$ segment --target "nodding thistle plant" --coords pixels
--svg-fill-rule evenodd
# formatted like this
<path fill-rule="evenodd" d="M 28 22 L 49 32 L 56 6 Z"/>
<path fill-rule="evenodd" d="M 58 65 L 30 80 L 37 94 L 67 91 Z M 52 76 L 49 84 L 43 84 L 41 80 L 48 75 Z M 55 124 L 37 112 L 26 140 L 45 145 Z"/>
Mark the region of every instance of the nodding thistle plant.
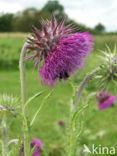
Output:
<path fill-rule="evenodd" d="M 51 94 L 50 92 L 43 100 L 42 104 L 40 104 L 39 108 L 35 114 L 30 124 L 28 124 L 26 110 L 28 103 L 32 101 L 36 97 L 42 93 L 41 91 L 35 95 L 28 100 L 26 100 L 26 91 L 25 68 L 25 60 L 30 59 L 34 60 L 34 67 L 38 66 L 38 71 L 40 75 L 42 85 L 46 85 L 51 87 L 55 87 L 54 86 L 56 82 L 61 82 L 61 80 L 65 80 L 69 78 L 71 74 L 74 74 L 78 70 L 84 67 L 85 59 L 88 58 L 90 53 L 93 49 L 93 40 L 92 36 L 87 32 L 76 32 L 72 25 L 64 26 L 65 18 L 58 24 L 56 18 L 52 17 L 51 21 L 46 20 L 41 22 L 42 30 L 40 30 L 34 26 L 32 34 L 28 37 L 26 42 L 22 50 L 20 58 L 20 71 L 21 87 L 22 111 L 24 131 L 24 136 L 23 134 L 24 142 L 24 155 L 29 156 L 30 151 L 29 126 L 32 126 L 33 123 L 45 102 Z M 81 83 L 78 90 L 70 80 L 70 83 L 73 88 L 73 96 L 71 102 L 71 108 L 69 136 L 69 146 L 67 154 L 69 156 L 74 156 L 76 149 L 76 141 L 80 133 L 80 131 L 77 135 L 77 130 L 76 121 L 79 115 L 89 105 L 84 105 L 78 108 L 78 105 L 82 91 L 89 80 L 96 75 L 99 79 L 100 76 L 102 84 L 106 81 L 111 81 L 115 82 L 117 72 L 116 67 L 117 69 L 117 64 L 116 47 L 113 54 L 109 50 L 109 54 L 103 52 L 106 56 L 103 61 L 102 65 L 95 70 L 90 73 L 88 73 Z M 109 107 L 107 103 L 106 107 L 104 104 L 104 108 Z M 114 104 L 115 98 L 113 102 Z M 107 101 L 107 96 L 106 99 Z M 99 106 L 100 108 L 100 103 Z"/>
<path fill-rule="evenodd" d="M 90 53 L 93 49 L 93 40 L 92 36 L 87 32 L 75 32 L 75 30 L 70 23 L 70 25 L 64 26 L 65 18 L 58 24 L 56 18 L 52 17 L 50 21 L 46 20 L 41 22 L 42 30 L 40 30 L 34 26 L 32 34 L 28 37 L 26 42 L 23 47 L 21 52 L 19 66 L 20 70 L 21 92 L 21 98 L 22 114 L 21 112 L 23 123 L 23 146 L 21 146 L 20 151 L 25 156 L 30 156 L 31 150 L 35 145 L 36 149 L 35 148 L 32 154 L 36 156 L 41 154 L 41 149 L 42 143 L 37 139 L 33 139 L 33 143 L 30 148 L 31 133 L 29 135 L 29 130 L 33 124 L 37 116 L 45 102 L 47 101 L 51 94 L 53 90 L 46 96 L 43 99 L 37 110 L 34 115 L 31 121 L 28 122 L 28 114 L 27 107 L 30 102 L 37 97 L 41 95 L 43 91 L 37 93 L 33 96 L 27 100 L 26 95 L 26 88 L 25 65 L 25 61 L 28 59 L 32 59 L 34 62 L 34 67 L 38 66 L 38 71 L 40 75 L 42 85 L 46 85 L 53 88 L 56 82 L 61 82 L 61 80 L 66 80 L 73 74 L 78 70 L 84 67 L 85 59 L 88 58 Z M 88 73 L 79 86 L 80 87 L 75 87 L 71 80 L 70 83 L 73 89 L 73 95 L 71 101 L 71 112 L 70 116 L 69 137 L 69 145 L 66 156 L 75 156 L 76 152 L 76 143 L 77 139 L 81 132 L 81 126 L 79 133 L 76 125 L 76 121 L 80 114 L 87 108 L 88 104 L 81 106 L 78 105 L 80 101 L 81 94 L 85 86 L 92 77 L 99 78 L 98 84 L 100 83 L 101 92 L 97 96 L 98 106 L 100 110 L 105 109 L 113 105 L 116 100 L 115 96 L 110 94 L 106 89 L 107 85 L 111 82 L 117 85 L 116 81 L 117 77 L 117 59 L 116 46 L 113 53 L 111 51 L 108 46 L 108 52 L 102 52 L 105 56 L 100 58 L 103 60 L 101 65 L 90 73 Z M 0 101 L 0 114 L 3 115 L 3 119 L 2 123 L 3 129 L 3 137 L 2 141 L 3 149 L 3 156 L 7 156 L 7 139 L 6 120 L 7 114 L 15 115 L 15 107 L 18 99 L 11 96 L 3 95 Z M 92 92 L 88 97 L 88 101 L 90 97 L 96 95 Z"/>
<path fill-rule="evenodd" d="M 74 33 L 75 29 L 71 25 L 64 26 L 65 21 L 65 17 L 58 25 L 56 18 L 52 17 L 51 21 L 46 20 L 41 22 L 42 28 L 42 30 L 37 29 L 39 28 L 34 27 L 31 36 L 29 36 L 26 43 L 25 43 L 21 53 L 20 60 L 20 71 L 21 87 L 22 109 L 23 118 L 24 132 L 24 152 L 25 156 L 28 156 L 30 147 L 29 144 L 29 136 L 28 129 L 29 129 L 27 121 L 26 114 L 26 110 L 25 110 L 28 102 L 26 102 L 26 91 L 25 70 L 25 61 L 26 59 L 30 59 L 34 60 L 34 67 L 38 66 L 39 67 L 38 71 L 41 77 L 41 84 L 49 86 L 54 87 L 54 84 L 59 81 L 69 79 L 70 75 L 75 73 L 75 71 L 79 70 L 83 67 L 85 62 L 84 59 L 89 57 L 90 52 L 93 50 L 93 42 L 92 35 L 91 35 L 87 32 L 80 33 L 82 32 L 80 32 Z M 71 130 L 70 143 L 70 148 L 69 155 L 72 156 L 74 155 L 74 149 L 73 144 L 75 147 L 74 140 L 75 135 L 74 137 L 73 131 L 74 127 L 71 127 L 70 132 Z M 38 111 L 36 112 L 32 121 L 30 125 L 29 126 L 31 126 L 41 108 L 43 104 L 41 104 Z M 75 110 L 75 108 L 74 108 L 73 115 L 73 119 L 71 119 L 72 125 L 74 125 L 73 121 L 75 121 L 74 118 L 74 114 L 75 116 L 75 119 L 78 114 Z M 26 52 L 31 55 L 26 56 Z M 45 101 L 50 94 L 43 100 Z"/>

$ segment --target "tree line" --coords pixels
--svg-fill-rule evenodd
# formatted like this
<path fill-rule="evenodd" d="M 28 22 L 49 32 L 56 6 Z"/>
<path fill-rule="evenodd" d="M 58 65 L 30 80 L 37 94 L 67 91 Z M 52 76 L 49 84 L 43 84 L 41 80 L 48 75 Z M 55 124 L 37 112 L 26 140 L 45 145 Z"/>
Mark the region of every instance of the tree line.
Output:
<path fill-rule="evenodd" d="M 79 31 L 87 31 L 87 30 L 94 34 L 99 33 L 104 33 L 105 31 L 105 27 L 100 23 L 93 28 L 94 29 L 89 28 L 86 26 L 82 24 L 80 24 L 69 18 L 66 14 L 64 10 L 64 7 L 60 4 L 58 0 L 53 1 L 49 0 L 41 10 L 39 10 L 35 8 L 28 8 L 20 12 L 15 13 L 15 14 L 10 13 L 2 14 L 0 16 L 0 32 L 30 32 L 33 26 L 35 26 L 39 28 L 41 28 L 40 21 L 43 19 L 50 19 L 50 18 L 52 15 L 56 17 L 59 23 L 64 16 L 66 17 L 66 25 L 72 23 L 73 23 L 74 27 Z"/>

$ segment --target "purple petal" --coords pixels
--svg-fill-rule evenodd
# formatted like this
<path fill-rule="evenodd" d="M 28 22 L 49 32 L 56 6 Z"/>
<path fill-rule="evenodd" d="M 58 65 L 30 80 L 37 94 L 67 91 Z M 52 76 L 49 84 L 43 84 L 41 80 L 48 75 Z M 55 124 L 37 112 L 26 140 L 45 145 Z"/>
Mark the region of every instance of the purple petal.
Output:
<path fill-rule="evenodd" d="M 99 110 L 103 110 L 108 108 L 113 105 L 116 100 L 116 96 L 112 95 L 110 95 L 105 101 L 101 102 L 98 106 Z"/>

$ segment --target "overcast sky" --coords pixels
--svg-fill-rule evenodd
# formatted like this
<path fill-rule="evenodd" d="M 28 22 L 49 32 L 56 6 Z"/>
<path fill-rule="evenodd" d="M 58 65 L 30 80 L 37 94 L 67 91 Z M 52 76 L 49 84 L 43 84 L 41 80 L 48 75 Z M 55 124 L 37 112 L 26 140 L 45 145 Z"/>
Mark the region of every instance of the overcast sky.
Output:
<path fill-rule="evenodd" d="M 78 22 L 85 24 L 90 27 L 93 27 L 100 22 L 105 25 L 107 31 L 117 31 L 117 0 L 59 0 L 60 3 L 64 6 L 65 10 L 66 13 L 72 18 Z M 48 0 L 0 0 L 0 12 L 4 12 L 4 13 L 8 12 L 12 12 L 14 13 L 28 7 L 34 7 L 40 9 L 42 8 L 47 1 Z"/>

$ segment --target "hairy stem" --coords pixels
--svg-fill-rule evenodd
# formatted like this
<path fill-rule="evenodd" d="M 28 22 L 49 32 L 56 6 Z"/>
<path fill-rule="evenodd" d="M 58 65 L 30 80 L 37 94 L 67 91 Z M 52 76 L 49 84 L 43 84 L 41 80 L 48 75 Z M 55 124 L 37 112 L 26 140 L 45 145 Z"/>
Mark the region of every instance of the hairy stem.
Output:
<path fill-rule="evenodd" d="M 98 73 L 98 69 L 100 68 L 97 68 L 97 69 L 87 75 L 86 76 L 82 82 L 81 82 L 80 86 L 76 92 L 75 105 L 75 110 L 77 108 L 79 103 L 81 94 L 84 88 L 87 83 L 94 75 Z"/>
<path fill-rule="evenodd" d="M 69 155 L 67 156 L 74 156 L 75 155 L 76 143 L 76 139 L 77 139 L 79 135 L 76 136 L 77 132 L 76 125 L 76 121 L 81 112 L 82 112 L 86 109 L 88 105 L 83 106 L 81 109 L 77 109 L 73 115 L 71 122 L 71 127 L 70 128 L 71 132 L 70 137 L 70 142 Z"/>
<path fill-rule="evenodd" d="M 6 119 L 5 114 L 2 120 L 2 156 L 7 156 L 7 130 L 6 123 Z"/>
<path fill-rule="evenodd" d="M 25 67 L 25 63 L 24 59 L 26 54 L 26 49 L 27 43 L 25 43 L 23 47 L 21 52 L 19 65 L 20 71 L 20 75 L 21 89 L 21 95 L 22 109 L 23 110 L 25 102 L 26 102 L 26 76 Z"/>
<path fill-rule="evenodd" d="M 75 124 L 78 117 L 81 112 L 86 108 L 87 108 L 88 105 L 84 105 L 80 110 L 78 107 L 78 102 L 79 104 L 81 94 L 84 88 L 87 83 L 92 77 L 93 76 L 97 73 L 99 68 L 96 69 L 96 70 L 87 75 L 81 83 L 79 88 L 78 89 L 75 94 L 75 100 L 74 98 L 74 94 L 72 98 L 72 99 L 74 107 L 74 108 L 71 113 L 73 114 L 71 115 L 73 115 L 71 120 L 70 135 L 70 139 L 69 152 L 69 156 L 73 156 L 75 155 L 76 143 L 76 138 L 78 138 L 77 136 L 80 136 L 78 135 L 76 136 L 76 131 L 77 133 L 76 125 L 77 124 Z"/>
<path fill-rule="evenodd" d="M 27 45 L 27 43 L 25 43 L 23 47 L 21 52 L 19 66 L 20 70 L 20 74 L 21 90 L 21 101 L 22 109 L 23 123 L 23 127 L 24 133 L 23 131 L 24 135 L 24 154 L 25 156 L 29 156 L 29 151 L 30 147 L 29 142 L 28 127 L 27 121 L 25 108 L 24 105 L 26 101 L 26 76 L 25 67 L 25 63 L 24 59 L 26 54 L 27 47 L 26 49 Z"/>

